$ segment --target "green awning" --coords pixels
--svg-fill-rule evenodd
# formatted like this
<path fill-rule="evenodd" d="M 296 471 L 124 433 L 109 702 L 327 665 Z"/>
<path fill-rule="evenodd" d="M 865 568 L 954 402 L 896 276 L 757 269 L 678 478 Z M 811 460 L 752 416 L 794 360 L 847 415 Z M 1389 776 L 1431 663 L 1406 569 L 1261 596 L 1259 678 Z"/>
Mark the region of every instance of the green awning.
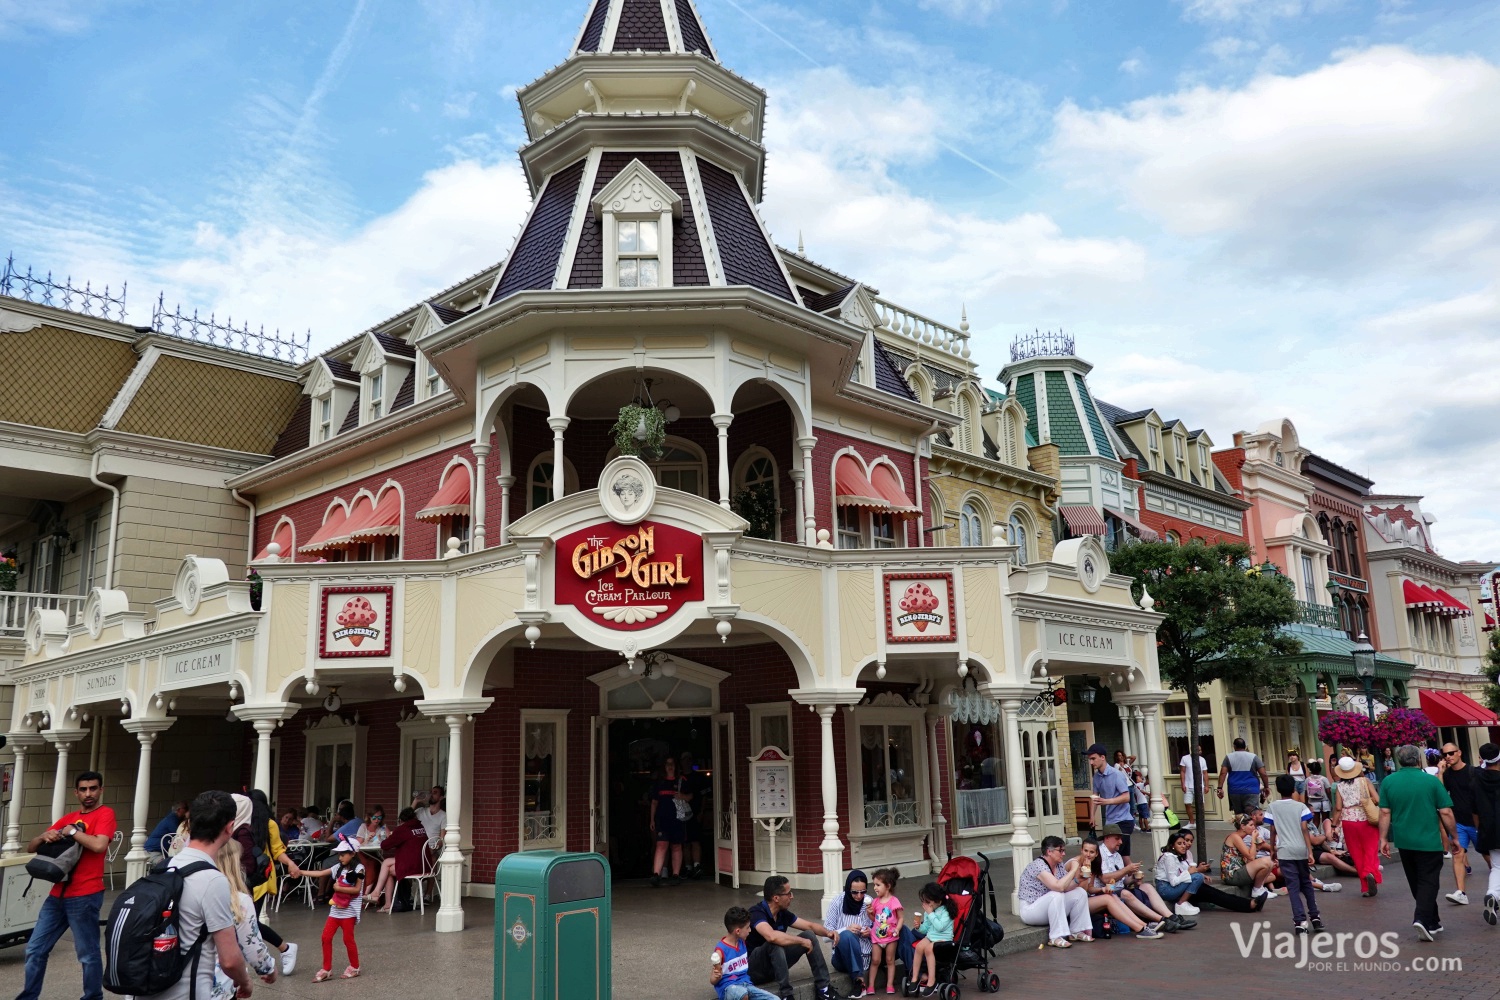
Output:
<path fill-rule="evenodd" d="M 1326 674 L 1335 677 L 1357 677 L 1351 653 L 1356 643 L 1340 630 L 1298 623 L 1284 627 L 1281 633 L 1296 638 L 1302 645 L 1303 649 L 1282 659 L 1292 664 L 1302 678 L 1305 689 L 1311 694 L 1316 692 L 1317 675 Z M 1377 651 L 1375 678 L 1379 681 L 1409 681 L 1414 665 Z"/>

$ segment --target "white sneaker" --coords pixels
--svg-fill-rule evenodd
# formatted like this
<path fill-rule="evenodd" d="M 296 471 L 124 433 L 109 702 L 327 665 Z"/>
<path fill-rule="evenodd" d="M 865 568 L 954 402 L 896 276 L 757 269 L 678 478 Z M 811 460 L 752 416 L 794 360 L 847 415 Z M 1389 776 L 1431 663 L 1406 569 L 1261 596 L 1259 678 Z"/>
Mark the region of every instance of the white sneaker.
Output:
<path fill-rule="evenodd" d="M 1264 886 L 1260 886 L 1252 889 L 1251 898 L 1269 897 L 1271 895 L 1269 890 Z"/>
<path fill-rule="evenodd" d="M 1469 899 L 1466 893 L 1461 890 L 1457 890 L 1448 894 L 1444 897 L 1456 904 L 1465 905 L 1469 905 Z"/>
<path fill-rule="evenodd" d="M 1326 892 L 1337 892 L 1341 891 L 1343 887 L 1341 883 L 1335 882 L 1318 883 L 1318 888 Z"/>
<path fill-rule="evenodd" d="M 1188 902 L 1184 901 L 1178 903 L 1175 908 L 1176 914 L 1180 916 L 1195 916 L 1201 913 L 1201 909 Z"/>
<path fill-rule="evenodd" d="M 281 957 L 282 975 L 290 975 L 295 971 L 298 952 L 298 945 L 288 941 L 286 950 Z"/>

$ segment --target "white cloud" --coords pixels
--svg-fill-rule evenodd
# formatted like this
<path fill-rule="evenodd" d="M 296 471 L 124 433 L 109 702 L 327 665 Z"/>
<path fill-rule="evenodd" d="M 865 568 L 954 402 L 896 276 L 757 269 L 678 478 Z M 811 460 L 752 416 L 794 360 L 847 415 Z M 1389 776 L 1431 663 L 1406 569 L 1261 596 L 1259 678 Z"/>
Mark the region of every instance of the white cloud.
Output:
<path fill-rule="evenodd" d="M 1131 57 L 1121 62 L 1118 68 L 1119 71 L 1131 76 L 1136 76 L 1143 72 L 1145 68 L 1144 61 L 1138 57 Z"/>
<path fill-rule="evenodd" d="M 1336 2 L 1315 2 L 1310 4 L 1304 0 L 1176 0 L 1183 8 L 1183 17 L 1190 21 L 1210 24 L 1251 20 L 1262 21 L 1301 16 L 1309 7 L 1322 8 L 1337 6 Z"/>
<path fill-rule="evenodd" d="M 1391 258 L 1444 267 L 1450 260 L 1444 235 L 1476 219 L 1493 218 L 1500 193 L 1500 68 L 1478 57 L 1422 55 L 1396 46 L 1346 53 L 1324 67 L 1296 76 L 1261 74 L 1240 89 L 1196 87 L 1135 102 L 1122 109 L 1086 110 L 1068 103 L 1058 113 L 1050 161 L 1080 183 L 1123 190 L 1130 203 L 1180 236 L 1217 239 L 1231 261 L 1301 275 L 1357 270 Z"/>
<path fill-rule="evenodd" d="M 982 21 L 1005 4 L 1005 0 L 918 0 L 918 7 L 923 10 L 937 10 L 959 20 L 970 21 Z"/>

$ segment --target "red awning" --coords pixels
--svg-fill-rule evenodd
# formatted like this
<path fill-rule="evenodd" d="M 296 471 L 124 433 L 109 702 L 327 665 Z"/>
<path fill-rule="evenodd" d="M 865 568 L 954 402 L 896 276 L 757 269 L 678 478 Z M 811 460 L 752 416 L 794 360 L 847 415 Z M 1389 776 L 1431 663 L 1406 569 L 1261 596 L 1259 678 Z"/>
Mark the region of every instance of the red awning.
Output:
<path fill-rule="evenodd" d="M 1105 508 L 1107 512 L 1133 528 L 1140 539 L 1144 541 L 1160 541 L 1160 536 L 1156 531 L 1135 518 L 1112 508 Z"/>
<path fill-rule="evenodd" d="M 1496 628 L 1496 619 L 1486 611 L 1485 620 L 1484 631 L 1490 631 Z"/>
<path fill-rule="evenodd" d="M 844 455 L 838 461 L 835 467 L 835 484 L 837 504 L 841 506 L 857 506 L 884 510 L 888 510 L 890 506 L 889 501 L 883 497 L 866 476 L 858 461 L 850 455 Z"/>
<path fill-rule="evenodd" d="M 273 543 L 278 545 L 279 549 L 277 554 L 280 559 L 292 560 L 294 556 L 292 549 L 293 535 L 293 529 L 290 522 L 282 522 L 275 530 L 268 546 L 255 556 L 253 562 L 265 561 L 270 558 L 269 545 Z"/>
<path fill-rule="evenodd" d="M 883 463 L 875 466 L 869 479 L 878 494 L 886 499 L 891 506 L 892 512 L 904 517 L 917 517 L 921 510 L 905 495 L 891 467 Z"/>
<path fill-rule="evenodd" d="M 1108 535 L 1108 528 L 1098 510 L 1087 504 L 1061 504 L 1058 509 L 1072 534 L 1077 535 L 1089 534 L 1103 536 Z"/>
<path fill-rule="evenodd" d="M 465 466 L 455 465 L 450 471 L 447 477 L 425 507 L 414 515 L 417 520 L 436 522 L 445 517 L 470 515 L 471 489 L 469 469 Z"/>
<path fill-rule="evenodd" d="M 1443 611 L 1455 617 L 1472 616 L 1472 609 L 1461 600 L 1445 590 L 1435 589 L 1436 594 L 1444 606 Z"/>
<path fill-rule="evenodd" d="M 1436 609 L 1442 605 L 1440 598 L 1428 588 L 1411 580 L 1404 580 L 1403 585 L 1403 593 L 1406 606 L 1421 609 Z"/>
<path fill-rule="evenodd" d="M 346 524 L 342 533 L 333 543 L 337 545 L 354 545 L 380 537 L 400 535 L 401 525 L 401 496 L 397 489 L 387 489 L 377 504 L 372 506 L 364 499 Z"/>
<path fill-rule="evenodd" d="M 310 540 L 297 551 L 304 554 L 319 554 L 333 547 L 329 542 L 338 537 L 349 517 L 349 511 L 340 504 L 332 508 L 327 515 L 323 524 Z"/>
<path fill-rule="evenodd" d="M 1436 726 L 1444 727 L 1500 726 L 1500 718 L 1493 712 L 1462 692 L 1418 690 L 1421 709 Z"/>

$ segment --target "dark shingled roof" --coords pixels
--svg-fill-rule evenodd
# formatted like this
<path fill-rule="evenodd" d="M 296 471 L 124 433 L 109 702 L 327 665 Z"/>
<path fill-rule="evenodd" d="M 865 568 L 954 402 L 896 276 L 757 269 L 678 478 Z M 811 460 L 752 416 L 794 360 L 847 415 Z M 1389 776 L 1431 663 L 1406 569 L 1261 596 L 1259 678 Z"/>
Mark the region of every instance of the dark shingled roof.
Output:
<path fill-rule="evenodd" d="M 906 400 L 917 401 L 917 397 L 885 349 L 878 340 L 873 340 L 874 372 L 875 384 L 878 389 Z"/>
<path fill-rule="evenodd" d="M 689 52 L 696 51 L 713 58 L 713 52 L 691 0 L 675 0 L 676 15 L 679 23 L 684 47 Z"/>
<path fill-rule="evenodd" d="M 374 336 L 386 352 L 397 357 L 414 358 L 416 353 L 414 346 L 396 337 L 375 332 Z"/>
<path fill-rule="evenodd" d="M 416 370 L 414 368 L 407 373 L 390 405 L 390 413 L 412 405 L 414 401 Z"/>
<path fill-rule="evenodd" d="M 280 433 L 270 453 L 274 459 L 279 459 L 308 447 L 310 439 L 310 427 L 312 404 L 311 397 L 304 395 L 299 402 L 288 422 Z"/>
<path fill-rule="evenodd" d="M 345 418 L 337 433 L 342 434 L 356 428 L 359 423 L 359 417 L 362 401 L 357 398 L 349 408 Z"/>
<path fill-rule="evenodd" d="M 341 360 L 327 357 L 322 358 L 335 380 L 359 383 L 360 375 L 347 363 Z"/>
<path fill-rule="evenodd" d="M 671 50 L 663 13 L 659 0 L 624 0 L 612 46 L 613 52 L 627 52 L 636 50 L 664 52 Z"/>
<path fill-rule="evenodd" d="M 586 161 L 581 160 L 553 174 L 535 204 L 522 234 L 508 260 L 491 302 L 523 290 L 551 288 L 552 283 L 571 219 L 574 203 Z"/>
<path fill-rule="evenodd" d="M 446 325 L 451 324 L 466 315 L 464 312 L 434 302 L 429 303 L 440 320 Z"/>
<path fill-rule="evenodd" d="M 578 45 L 579 51 L 593 52 L 598 50 L 606 18 L 610 4 L 610 0 L 596 0 L 585 24 L 584 30 Z"/>
<path fill-rule="evenodd" d="M 594 197 L 634 160 L 638 159 L 682 199 L 682 217 L 672 224 L 672 284 L 677 287 L 709 285 L 709 277 L 680 155 L 675 152 L 653 152 L 609 152 L 602 155 L 590 198 Z M 590 211 L 583 222 L 568 284 L 568 288 L 601 288 L 603 283 L 603 253 L 601 224 Z"/>
<path fill-rule="evenodd" d="M 789 301 L 796 301 L 773 250 L 769 244 L 755 214 L 734 175 L 699 156 L 698 163 L 715 237 L 727 284 L 751 286 Z"/>
<path fill-rule="evenodd" d="M 810 310 L 821 313 L 840 305 L 856 286 L 852 283 L 842 288 L 822 295 L 814 295 L 810 297 L 804 293 L 804 305 Z"/>
<path fill-rule="evenodd" d="M 1103 419 L 1117 426 L 1140 418 L 1149 413 L 1149 409 L 1128 413 L 1120 408 L 1107 403 L 1095 397 L 1094 402 Z M 1122 429 L 1118 435 L 1132 456 L 1145 463 L 1145 457 L 1129 434 Z"/>

